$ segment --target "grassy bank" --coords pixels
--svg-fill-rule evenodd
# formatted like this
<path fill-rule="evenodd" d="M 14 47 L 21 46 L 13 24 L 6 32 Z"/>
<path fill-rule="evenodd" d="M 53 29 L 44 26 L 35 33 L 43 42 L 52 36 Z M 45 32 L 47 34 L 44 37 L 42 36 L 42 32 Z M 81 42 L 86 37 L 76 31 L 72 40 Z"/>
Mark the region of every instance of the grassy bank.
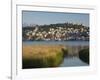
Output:
<path fill-rule="evenodd" d="M 89 48 L 85 48 L 87 49 L 83 49 L 79 51 L 79 58 L 86 63 L 89 64 Z"/>
<path fill-rule="evenodd" d="M 23 45 L 23 56 L 22 54 L 23 58 L 23 68 L 35 68 L 50 67 L 55 67 L 59 66 L 59 65 L 63 60 L 63 56 L 64 56 L 62 48 L 63 50 L 64 48 L 64 46 L 60 45 L 39 45 L 29 46 L 25 45 L 24 47 Z"/>
<path fill-rule="evenodd" d="M 53 67 L 57 67 L 62 63 L 64 58 L 71 57 L 78 57 L 83 61 L 89 64 L 89 48 L 88 50 L 87 46 L 83 47 L 78 47 L 80 48 L 73 46 L 75 47 L 70 47 L 66 46 L 66 47 L 63 45 L 23 45 L 22 59 L 23 67 L 22 65 L 23 69 L 30 68 L 40 68 Z"/>

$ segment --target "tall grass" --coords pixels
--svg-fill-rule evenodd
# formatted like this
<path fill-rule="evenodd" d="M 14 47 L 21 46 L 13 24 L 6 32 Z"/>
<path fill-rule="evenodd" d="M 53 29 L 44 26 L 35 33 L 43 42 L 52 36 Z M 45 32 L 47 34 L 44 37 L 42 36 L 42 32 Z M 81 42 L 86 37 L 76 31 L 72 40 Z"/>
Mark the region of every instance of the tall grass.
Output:
<path fill-rule="evenodd" d="M 79 47 L 75 48 L 77 47 L 70 47 L 66 46 L 66 47 L 63 45 L 41 45 L 37 44 L 39 45 L 23 45 L 22 60 L 22 67 L 23 69 L 30 68 L 40 68 L 53 67 L 57 67 L 62 63 L 64 58 L 67 57 L 65 58 L 70 57 L 78 57 L 85 62 L 89 64 L 89 49 L 86 48 L 88 48 L 87 46 L 80 48 L 82 47 L 77 48 Z"/>
<path fill-rule="evenodd" d="M 87 49 L 83 49 L 79 51 L 79 57 L 80 59 L 88 64 L 89 64 L 89 48 L 85 48 Z"/>
<path fill-rule="evenodd" d="M 23 68 L 37 68 L 52 67 L 56 67 L 60 65 L 60 64 L 63 60 L 64 55 L 62 49 L 65 47 L 61 45 L 35 45 L 33 46 L 23 46 L 23 57 L 22 55 L 23 59 Z"/>

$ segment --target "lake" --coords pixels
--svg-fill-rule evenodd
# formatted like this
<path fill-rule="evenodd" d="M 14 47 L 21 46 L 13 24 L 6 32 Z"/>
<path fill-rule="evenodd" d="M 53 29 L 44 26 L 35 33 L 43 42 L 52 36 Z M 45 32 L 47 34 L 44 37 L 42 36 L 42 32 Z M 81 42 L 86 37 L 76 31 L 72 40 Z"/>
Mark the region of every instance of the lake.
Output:
<path fill-rule="evenodd" d="M 69 57 L 65 57 L 63 61 L 59 66 L 60 67 L 67 67 L 80 66 L 88 66 L 88 64 L 82 61 L 78 58 L 78 52 L 82 49 L 90 47 L 89 46 L 89 41 L 23 41 L 23 45 L 35 45 L 39 44 L 42 45 L 40 44 L 45 45 L 65 45 L 68 49 L 68 53 Z"/>
<path fill-rule="evenodd" d="M 89 45 L 89 41 L 23 41 L 24 46 L 25 45 L 29 45 L 42 44 L 48 44 L 46 45 L 50 44 L 48 45 L 54 44 L 52 45 L 60 44 L 72 46 L 88 46 Z"/>

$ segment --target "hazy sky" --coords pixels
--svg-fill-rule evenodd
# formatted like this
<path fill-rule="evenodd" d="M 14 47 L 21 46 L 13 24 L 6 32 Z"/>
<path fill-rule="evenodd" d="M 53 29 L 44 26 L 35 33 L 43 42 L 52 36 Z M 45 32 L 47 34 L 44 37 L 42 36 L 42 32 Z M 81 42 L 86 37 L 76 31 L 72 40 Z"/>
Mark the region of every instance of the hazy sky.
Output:
<path fill-rule="evenodd" d="M 28 25 L 32 24 L 36 24 L 40 25 L 44 24 L 48 24 L 63 23 L 67 22 L 72 23 L 83 24 L 85 26 L 89 26 L 89 14 L 85 14 L 81 13 L 82 14 L 78 13 L 66 13 L 52 12 L 46 12 L 32 11 L 23 11 L 22 14 L 22 18 L 23 24 L 28 24 Z"/>

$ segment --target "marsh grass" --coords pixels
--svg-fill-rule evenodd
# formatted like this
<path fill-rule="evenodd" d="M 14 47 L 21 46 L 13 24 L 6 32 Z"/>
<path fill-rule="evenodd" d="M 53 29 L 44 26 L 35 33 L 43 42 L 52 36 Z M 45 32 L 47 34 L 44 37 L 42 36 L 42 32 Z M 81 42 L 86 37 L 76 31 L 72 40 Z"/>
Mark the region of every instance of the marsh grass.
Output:
<path fill-rule="evenodd" d="M 38 44 L 34 45 L 23 45 L 22 49 L 23 48 L 22 52 L 23 50 L 22 55 L 22 68 L 24 69 L 28 68 L 26 69 L 33 68 L 44 68 L 53 67 L 57 67 L 63 62 L 64 58 L 73 57 L 78 57 L 83 61 L 89 64 L 89 50 L 88 46 L 82 47 L 78 46 L 80 47 L 70 47 L 66 46 L 66 47 L 63 45 L 41 45 Z"/>
<path fill-rule="evenodd" d="M 23 48 L 23 53 L 22 57 L 23 61 L 22 59 L 23 65 L 23 69 L 26 68 L 41 68 L 52 67 L 56 67 L 60 65 L 64 58 L 63 59 L 64 55 L 63 50 L 61 49 L 65 49 L 64 46 L 60 45 L 36 45 L 32 46 L 24 45 Z"/>
<path fill-rule="evenodd" d="M 79 58 L 86 63 L 89 64 L 89 48 L 85 48 L 87 49 L 83 49 L 79 51 Z"/>

